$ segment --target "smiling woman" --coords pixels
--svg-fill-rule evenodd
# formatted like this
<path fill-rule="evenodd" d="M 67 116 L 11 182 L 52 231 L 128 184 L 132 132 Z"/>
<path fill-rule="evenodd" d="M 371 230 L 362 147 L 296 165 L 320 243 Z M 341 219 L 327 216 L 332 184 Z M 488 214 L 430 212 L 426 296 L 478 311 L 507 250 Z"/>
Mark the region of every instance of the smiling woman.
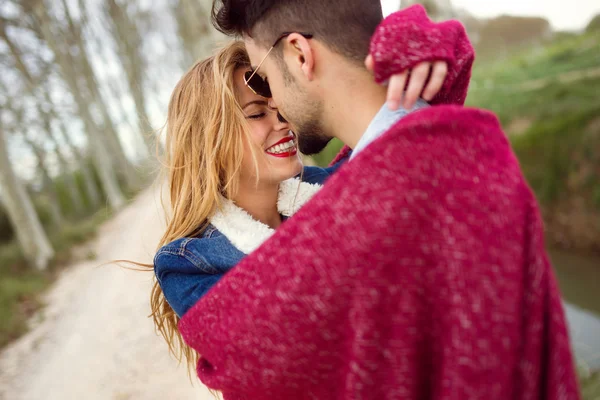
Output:
<path fill-rule="evenodd" d="M 165 164 L 170 196 L 167 228 L 161 240 L 154 264 L 145 266 L 154 269 L 157 278 L 151 294 L 152 315 L 156 326 L 168 342 L 170 349 L 178 359 L 186 358 L 191 368 L 196 361 L 196 356 L 182 341 L 177 329 L 179 318 L 228 271 L 272 234 L 275 229 L 318 191 L 319 185 L 335 170 L 310 167 L 303 168 L 297 148 L 296 136 L 268 98 L 259 96 L 246 86 L 244 76 L 251 68 L 244 44 L 233 41 L 213 56 L 194 65 L 180 80 L 173 92 L 168 111 Z M 294 177 L 302 174 L 304 181 Z"/>

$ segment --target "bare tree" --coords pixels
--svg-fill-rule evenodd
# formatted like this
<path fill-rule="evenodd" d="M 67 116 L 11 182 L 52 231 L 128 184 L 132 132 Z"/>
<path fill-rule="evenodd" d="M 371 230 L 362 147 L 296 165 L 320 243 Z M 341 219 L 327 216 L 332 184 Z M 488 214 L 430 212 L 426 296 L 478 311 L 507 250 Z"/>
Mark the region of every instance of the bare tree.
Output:
<path fill-rule="evenodd" d="M 42 145 L 35 140 L 29 133 L 23 133 L 22 137 L 27 144 L 28 144 L 37 160 L 37 169 L 41 174 L 43 189 L 49 196 L 49 200 L 48 205 L 53 226 L 57 228 L 61 226 L 64 219 L 60 204 L 60 203 L 54 180 L 52 178 L 49 171 L 46 152 Z"/>
<path fill-rule="evenodd" d="M 78 167 L 83 177 L 84 188 L 89 203 L 93 210 L 97 209 L 101 202 L 101 195 L 96 184 L 96 180 L 93 173 L 88 164 L 86 155 L 83 150 L 79 149 L 73 143 L 64 122 L 60 117 L 56 116 L 55 119 L 58 125 L 57 134 L 57 139 L 61 138 L 66 145 L 77 162 Z"/>
<path fill-rule="evenodd" d="M 49 263 L 54 256 L 54 251 L 45 233 L 37 215 L 34 207 L 25 189 L 15 174 L 8 155 L 7 144 L 4 133 L 2 121 L 0 117 L 0 182 L 2 199 L 23 254 L 27 261 L 35 268 L 41 270 L 46 269 Z"/>
<path fill-rule="evenodd" d="M 47 76 L 41 76 L 36 79 L 30 71 L 23 59 L 20 51 L 8 33 L 5 24 L 0 24 L 0 36 L 7 45 L 13 61 L 14 65 L 19 72 L 25 83 L 27 94 L 34 98 L 36 95 L 36 87 L 41 87 L 45 89 L 42 83 Z M 52 203 L 50 206 L 54 224 L 59 226 L 62 221 L 62 213 L 59 206 L 58 197 L 54 189 L 54 185 L 45 165 L 45 152 L 40 145 L 27 135 L 25 135 L 26 140 L 32 149 L 38 159 L 42 172 L 44 184 L 50 191 Z M 82 213 L 83 209 L 83 205 L 74 177 L 68 167 L 66 160 L 61 153 L 57 145 L 56 152 L 65 180 L 65 183 L 73 206 L 78 215 Z M 43 126 L 42 131 L 46 133 L 46 138 L 56 143 L 55 139 L 51 126 L 51 114 L 43 110 L 38 101 L 36 101 L 37 114 L 41 117 Z M 44 89 L 44 94 L 47 100 L 49 100 L 48 92 Z M 17 112 L 18 117 L 22 117 L 22 112 Z M 46 103 L 46 107 L 51 107 L 50 103 Z"/>
<path fill-rule="evenodd" d="M 104 10 L 107 15 L 110 25 L 110 31 L 117 45 L 117 51 L 120 62 L 125 72 L 130 92 L 134 101 L 138 118 L 138 126 L 147 148 L 148 154 L 153 154 L 153 150 L 155 146 L 154 140 L 151 136 L 152 132 L 152 127 L 147 113 L 145 104 L 144 85 L 146 78 L 146 66 L 147 62 L 142 53 L 142 38 L 137 26 L 129 16 L 126 8 L 120 4 L 115 0 L 106 0 L 104 4 Z M 79 1 L 83 4 L 83 0 Z"/>
<path fill-rule="evenodd" d="M 46 116 L 44 118 L 45 129 L 51 132 L 49 138 L 55 147 L 58 161 L 65 177 L 65 181 L 70 194 L 72 204 L 76 207 L 76 214 L 83 210 L 83 204 L 79 205 L 81 198 L 76 199 L 79 195 L 78 185 L 75 178 L 76 169 L 82 174 L 84 190 L 89 204 L 94 211 L 101 205 L 101 195 L 99 191 L 93 174 L 91 170 L 85 153 L 72 142 L 70 133 L 66 127 L 63 118 L 56 109 L 46 85 L 42 85 L 42 97 L 40 101 L 43 104 L 41 113 Z M 67 160 L 69 153 L 75 162 L 76 167 L 73 171 Z M 50 126 L 46 126 L 46 121 L 53 120 L 57 124 L 57 129 L 53 129 L 50 122 Z"/>
<path fill-rule="evenodd" d="M 83 38 L 83 29 L 81 25 L 76 23 L 72 16 L 66 0 L 62 0 L 63 10 L 65 15 L 67 32 L 66 39 L 74 43 L 74 47 L 77 51 L 78 57 L 73 57 L 76 67 L 85 80 L 90 96 L 96 106 L 102 117 L 103 129 L 108 146 L 112 152 L 113 159 L 118 170 L 116 171 L 124 178 L 127 188 L 136 189 L 140 184 L 139 177 L 127 158 L 106 104 L 99 90 L 99 84 L 94 71 L 89 61 L 89 56 Z M 66 53 L 67 58 L 72 53 Z"/>
<path fill-rule="evenodd" d="M 54 55 L 63 79 L 68 86 L 73 97 L 79 114 L 83 121 L 89 138 L 92 156 L 107 196 L 109 205 L 114 209 L 121 209 L 125 203 L 125 199 L 121 191 L 109 152 L 110 148 L 106 146 L 102 135 L 96 125 L 88 106 L 89 102 L 84 95 L 85 91 L 80 86 L 77 79 L 77 73 L 67 50 L 61 47 L 52 29 L 53 24 L 43 0 L 33 0 L 28 5 L 32 6 L 31 10 L 35 16 L 37 25 L 40 29 L 43 37 Z"/>
<path fill-rule="evenodd" d="M 38 103 L 36 105 L 38 115 L 40 115 L 44 127 L 43 129 L 46 133 L 46 138 L 53 146 L 55 155 L 58 162 L 60 174 L 58 175 L 62 178 L 69 197 L 70 202 L 74 209 L 75 215 L 83 215 L 84 207 L 80 192 L 73 172 L 70 167 L 66 157 L 57 139 L 56 133 L 53 131 L 51 121 L 51 114 Z"/>
<path fill-rule="evenodd" d="M 179 36 L 185 52 L 185 62 L 184 69 L 188 69 L 197 59 L 206 55 L 209 50 L 215 35 L 211 30 L 209 8 L 211 1 L 201 0 L 171 0 L 170 5 L 177 22 L 177 28 Z"/>

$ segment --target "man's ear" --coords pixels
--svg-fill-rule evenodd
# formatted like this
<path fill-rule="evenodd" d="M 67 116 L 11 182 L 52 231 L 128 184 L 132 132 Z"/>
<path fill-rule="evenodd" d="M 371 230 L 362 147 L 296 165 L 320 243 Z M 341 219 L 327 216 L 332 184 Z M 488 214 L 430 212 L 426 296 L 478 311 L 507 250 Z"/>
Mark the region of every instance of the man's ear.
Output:
<path fill-rule="evenodd" d="M 294 63 L 299 67 L 307 79 L 311 82 L 314 78 L 315 62 L 315 54 L 314 49 L 311 45 L 310 41 L 298 33 L 294 33 L 289 35 L 286 40 L 289 46 L 286 46 L 286 50 Z"/>

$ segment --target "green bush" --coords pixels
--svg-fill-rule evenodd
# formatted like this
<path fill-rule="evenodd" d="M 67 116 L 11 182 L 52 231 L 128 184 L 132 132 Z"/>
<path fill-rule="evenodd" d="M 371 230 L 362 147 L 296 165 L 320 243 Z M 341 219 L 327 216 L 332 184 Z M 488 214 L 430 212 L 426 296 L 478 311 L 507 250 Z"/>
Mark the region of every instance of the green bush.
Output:
<path fill-rule="evenodd" d="M 567 185 L 570 174 L 579 167 L 578 163 L 587 161 L 583 155 L 586 148 L 585 130 L 588 125 L 600 112 L 600 107 L 589 110 L 560 114 L 550 119 L 536 121 L 530 129 L 522 135 L 512 138 L 513 147 L 519 158 L 525 173 L 528 177 L 531 185 L 543 202 L 550 203 L 556 201 L 561 194 L 568 196 L 569 192 Z M 584 189 L 583 187 L 571 189 Z"/>
<path fill-rule="evenodd" d="M 334 159 L 343 146 L 342 142 L 336 139 L 332 139 L 325 149 L 318 154 L 313 156 L 312 157 L 318 166 L 324 167 L 328 166 L 330 162 Z"/>
<path fill-rule="evenodd" d="M 44 274 L 29 270 L 26 265 L 19 247 L 16 242 L 0 245 L 0 322 L 0 348 L 7 343 L 25 331 L 27 319 L 37 304 L 36 295 L 47 285 L 47 279 Z"/>
<path fill-rule="evenodd" d="M 600 371 L 592 371 L 586 366 L 579 366 L 578 371 L 581 387 L 581 394 L 583 400 L 596 400 L 600 399 Z"/>
<path fill-rule="evenodd" d="M 600 13 L 593 18 L 587 26 L 585 30 L 586 33 L 599 32 L 600 32 Z"/>
<path fill-rule="evenodd" d="M 16 268 L 18 269 L 24 265 L 24 258 L 22 253 L 16 241 L 13 241 L 0 245 L 0 274 L 13 270 Z"/>
<path fill-rule="evenodd" d="M 27 320 L 35 310 L 39 308 L 39 295 L 52 281 L 53 272 L 57 265 L 66 265 L 70 260 L 73 246 L 83 243 L 94 236 L 99 225 L 109 217 L 109 212 L 102 211 L 76 223 L 67 223 L 58 230 L 51 230 L 48 235 L 56 254 L 51 267 L 49 271 L 43 272 L 32 270 L 28 267 L 17 242 L 13 241 L 0 246 L 0 322 L 0 348 L 7 343 L 25 332 Z"/>
<path fill-rule="evenodd" d="M 9 241 L 13 238 L 14 234 L 13 229 L 7 214 L 7 213 L 0 203 L 0 244 L 5 243 Z"/>
<path fill-rule="evenodd" d="M 0 328 L 0 348 L 26 331 L 27 325 L 27 320 L 40 305 L 37 295 L 46 288 L 49 282 L 48 278 L 42 274 L 30 272 L 22 275 L 1 275 L 0 284 L 0 318 L 3 322 Z"/>

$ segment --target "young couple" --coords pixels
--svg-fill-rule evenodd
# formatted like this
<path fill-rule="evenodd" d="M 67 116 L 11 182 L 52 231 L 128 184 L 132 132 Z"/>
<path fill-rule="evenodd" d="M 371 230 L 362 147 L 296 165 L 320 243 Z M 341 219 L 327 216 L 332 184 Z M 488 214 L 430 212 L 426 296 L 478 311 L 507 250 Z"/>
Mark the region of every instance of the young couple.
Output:
<path fill-rule="evenodd" d="M 194 66 L 177 85 L 169 106 L 167 144 L 171 205 L 170 220 L 153 265 L 158 279 L 151 296 L 154 321 L 173 351 L 181 350 L 188 361 L 197 362 L 198 377 L 209 387 L 223 392 L 225 399 L 350 399 L 579 398 L 560 296 L 543 247 L 542 226 L 536 204 L 494 115 L 483 111 L 463 108 L 474 53 L 461 25 L 455 22 L 433 24 L 418 5 L 382 20 L 380 2 L 369 0 L 267 0 L 261 1 L 225 0 L 214 3 L 213 20 L 221 31 L 244 38 Z M 347 145 L 330 168 L 302 167 L 298 152 L 316 154 L 335 136 Z M 389 79 L 389 91 L 375 82 L 362 61 L 370 53 L 368 64 L 379 83 Z M 405 105 L 418 111 L 392 110 L 406 88 Z M 411 106 L 424 87 L 423 98 Z"/>

